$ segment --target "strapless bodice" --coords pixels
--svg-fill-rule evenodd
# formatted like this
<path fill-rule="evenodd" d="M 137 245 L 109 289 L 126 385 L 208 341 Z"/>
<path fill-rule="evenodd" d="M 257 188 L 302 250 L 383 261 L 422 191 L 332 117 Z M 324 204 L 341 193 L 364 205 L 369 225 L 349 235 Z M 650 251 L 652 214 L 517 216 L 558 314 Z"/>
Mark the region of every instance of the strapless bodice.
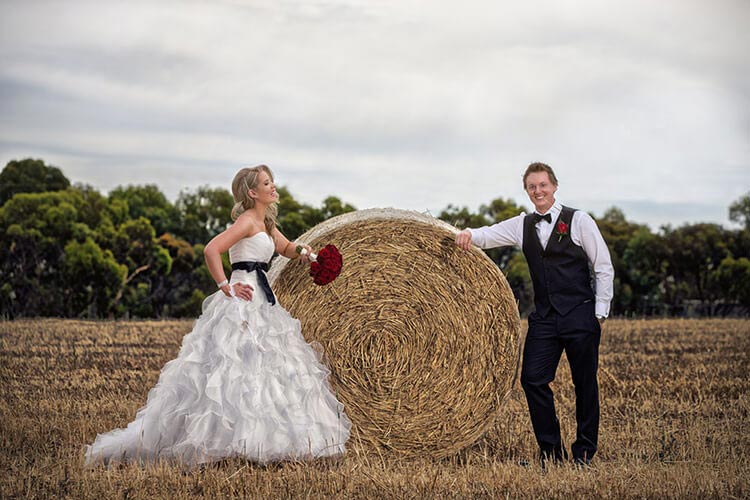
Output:
<path fill-rule="evenodd" d="M 275 246 L 270 235 L 264 231 L 262 231 L 250 237 L 243 238 L 230 247 L 229 252 L 229 258 L 231 263 L 244 261 L 263 262 L 269 262 L 275 250 Z"/>

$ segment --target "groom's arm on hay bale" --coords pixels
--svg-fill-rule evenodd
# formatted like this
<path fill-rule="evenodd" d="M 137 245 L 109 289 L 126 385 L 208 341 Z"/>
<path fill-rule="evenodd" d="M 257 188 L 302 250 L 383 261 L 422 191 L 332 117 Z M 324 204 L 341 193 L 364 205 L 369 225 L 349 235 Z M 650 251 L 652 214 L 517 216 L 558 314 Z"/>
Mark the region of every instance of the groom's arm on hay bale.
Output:
<path fill-rule="evenodd" d="M 455 239 L 456 245 L 465 250 L 469 250 L 472 244 L 480 248 L 484 249 L 508 246 L 521 246 L 523 235 L 523 218 L 526 214 L 522 213 L 517 216 L 505 220 L 492 225 L 474 229 L 467 228 L 457 234 Z"/>

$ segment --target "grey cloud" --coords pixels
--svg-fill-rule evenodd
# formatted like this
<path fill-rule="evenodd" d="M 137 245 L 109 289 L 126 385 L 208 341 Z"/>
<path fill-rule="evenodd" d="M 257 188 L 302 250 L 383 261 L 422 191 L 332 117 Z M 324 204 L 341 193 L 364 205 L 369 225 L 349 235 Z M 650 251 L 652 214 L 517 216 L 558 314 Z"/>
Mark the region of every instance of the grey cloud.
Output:
<path fill-rule="evenodd" d="M 0 156 L 26 149 L 29 155 L 47 154 L 78 164 L 110 169 L 109 183 L 160 180 L 174 194 L 181 183 L 228 183 L 234 167 L 253 161 L 270 163 L 298 197 L 312 203 L 331 193 L 362 206 L 395 206 L 436 211 L 450 203 L 475 207 L 501 195 L 526 203 L 518 178 L 528 161 L 549 161 L 564 178 L 565 199 L 582 200 L 593 207 L 606 206 L 609 199 L 644 199 L 673 204 L 688 194 L 718 214 L 750 179 L 749 68 L 743 51 L 750 37 L 744 28 L 750 9 L 745 2 L 722 0 L 710 4 L 694 0 L 568 3 L 555 1 L 529 3 L 485 2 L 446 3 L 339 1 L 173 2 L 119 4 L 4 2 L 0 8 L 0 107 Z M 23 37 L 34 26 L 44 26 L 48 37 Z M 56 162 L 84 177 L 96 174 Z M 655 218 L 636 204 L 631 209 Z M 706 175 L 707 168 L 722 175 Z"/>

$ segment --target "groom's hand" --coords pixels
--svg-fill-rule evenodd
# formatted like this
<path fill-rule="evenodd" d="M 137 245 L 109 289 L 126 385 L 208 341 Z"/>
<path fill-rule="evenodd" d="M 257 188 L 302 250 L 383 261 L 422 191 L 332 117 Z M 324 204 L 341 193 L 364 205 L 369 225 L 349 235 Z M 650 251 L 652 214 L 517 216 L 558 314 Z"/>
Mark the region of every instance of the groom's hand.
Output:
<path fill-rule="evenodd" d="M 471 247 L 471 233 L 468 229 L 464 229 L 466 230 L 461 231 L 456 235 L 455 242 L 457 246 L 463 249 L 468 251 Z"/>

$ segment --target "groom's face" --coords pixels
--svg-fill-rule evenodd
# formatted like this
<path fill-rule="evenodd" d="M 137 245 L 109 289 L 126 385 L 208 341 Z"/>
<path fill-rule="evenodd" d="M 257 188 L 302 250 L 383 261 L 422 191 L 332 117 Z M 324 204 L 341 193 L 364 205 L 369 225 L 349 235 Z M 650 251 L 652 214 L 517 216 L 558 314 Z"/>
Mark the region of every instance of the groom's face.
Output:
<path fill-rule="evenodd" d="M 544 214 L 551 208 L 555 201 L 554 194 L 557 190 L 557 186 L 552 183 L 547 172 L 533 172 L 528 175 L 526 179 L 526 191 L 537 212 Z"/>

